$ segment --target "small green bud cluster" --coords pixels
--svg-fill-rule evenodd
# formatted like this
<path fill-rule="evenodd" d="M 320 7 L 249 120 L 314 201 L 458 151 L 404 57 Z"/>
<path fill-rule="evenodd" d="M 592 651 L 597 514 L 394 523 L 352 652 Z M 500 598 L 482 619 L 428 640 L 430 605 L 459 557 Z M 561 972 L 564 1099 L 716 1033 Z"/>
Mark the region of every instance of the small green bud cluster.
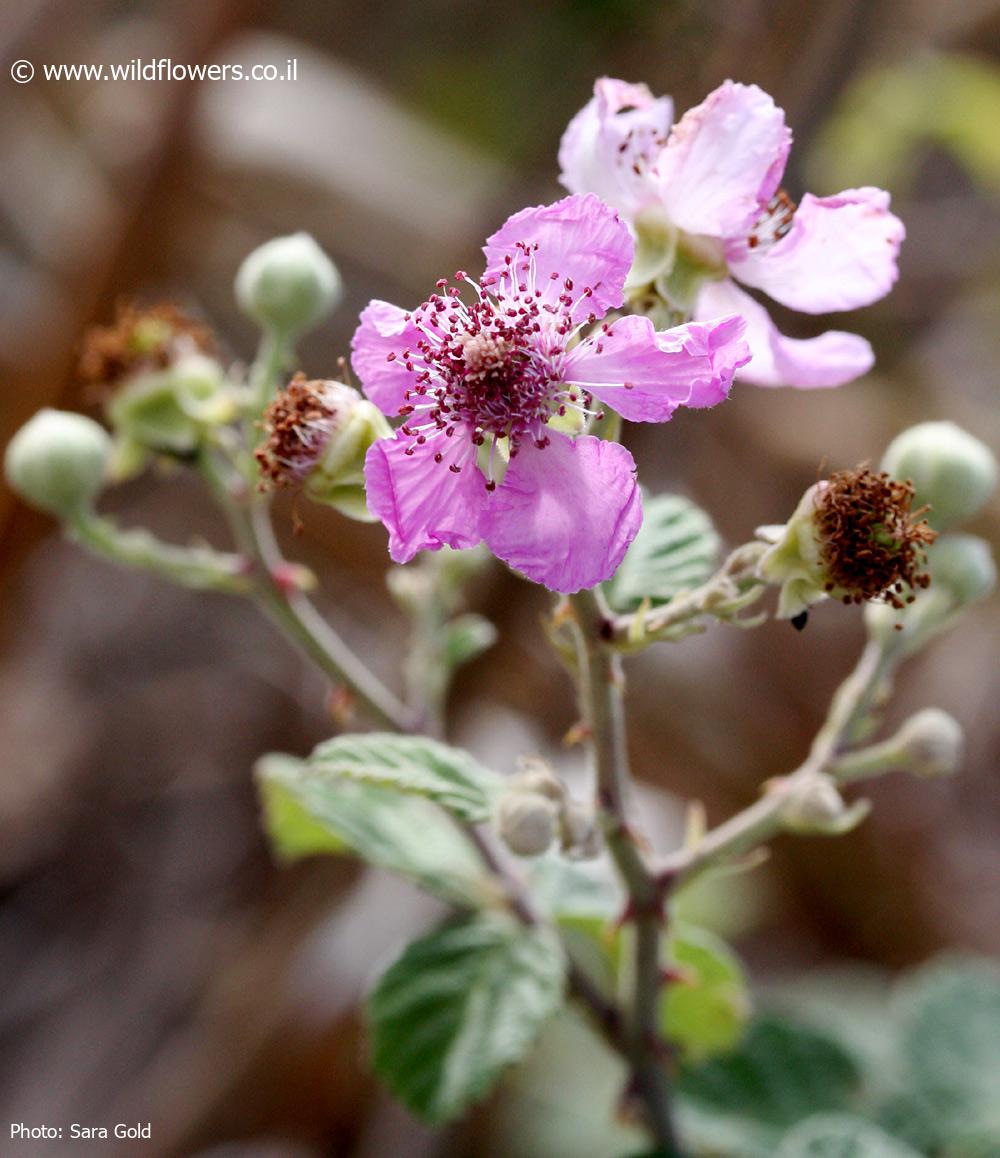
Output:
<path fill-rule="evenodd" d="M 70 519 L 89 510 L 104 486 L 112 448 L 111 437 L 99 424 L 82 415 L 45 408 L 37 413 L 14 435 L 5 452 L 5 474 L 10 487 L 32 505 L 61 519 Z"/>
<path fill-rule="evenodd" d="M 598 855 L 599 839 L 594 815 L 571 799 L 565 786 L 546 765 L 539 761 L 529 761 L 523 771 L 511 778 L 509 789 L 501 799 L 497 810 L 496 823 L 501 838 L 510 850 L 521 857 L 538 856 L 549 850 L 558 839 L 563 852 L 578 858 L 588 858 Z"/>

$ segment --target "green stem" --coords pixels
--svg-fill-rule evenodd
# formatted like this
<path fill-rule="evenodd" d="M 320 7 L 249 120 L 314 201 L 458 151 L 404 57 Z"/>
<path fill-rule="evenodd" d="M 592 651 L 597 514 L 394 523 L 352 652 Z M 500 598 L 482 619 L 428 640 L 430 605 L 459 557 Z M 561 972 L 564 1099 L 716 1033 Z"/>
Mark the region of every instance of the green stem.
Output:
<path fill-rule="evenodd" d="M 586 590 L 570 597 L 579 635 L 579 676 L 581 704 L 589 735 L 596 780 L 597 805 L 607 846 L 628 893 L 628 917 L 634 922 L 636 934 L 631 1011 L 625 1029 L 625 1056 L 631 1070 L 630 1087 L 645 1105 L 655 1142 L 672 1156 L 681 1153 L 672 1113 L 669 1082 L 662 1057 L 663 1044 L 659 1035 L 658 1010 L 661 992 L 660 947 L 664 917 L 662 888 L 655 874 L 647 866 L 627 825 L 626 804 L 630 781 L 623 708 L 621 658 L 608 643 L 612 623 L 598 593 Z"/>
<path fill-rule="evenodd" d="M 266 503 L 262 497 L 247 488 L 240 478 L 230 483 L 220 469 L 220 465 L 210 452 L 203 455 L 200 463 L 203 474 L 227 515 L 234 538 L 253 568 L 255 582 L 252 592 L 259 606 L 333 682 L 347 684 L 381 725 L 400 731 L 412 731 L 416 722 L 405 706 L 357 657 L 317 610 L 305 594 L 279 581 L 287 565 L 274 538 Z"/>
<path fill-rule="evenodd" d="M 65 525 L 66 534 L 76 543 L 110 561 L 136 569 L 152 572 L 186 587 L 240 595 L 252 593 L 253 585 L 246 558 L 238 554 L 222 553 L 206 547 L 183 547 L 162 542 L 145 529 L 123 530 L 110 520 L 89 512 L 82 512 Z"/>
<path fill-rule="evenodd" d="M 859 727 L 870 713 L 874 701 L 889 675 L 893 662 L 877 644 L 869 642 L 856 667 L 836 692 L 827 719 L 815 738 L 808 757 L 794 772 L 780 780 L 755 803 L 709 832 L 691 847 L 679 851 L 660 863 L 658 875 L 663 885 L 672 889 L 688 884 L 709 869 L 732 861 L 762 845 L 783 830 L 782 813 L 788 799 L 804 781 L 823 771 L 839 779 L 837 759 L 840 753 L 856 736 Z M 848 775 L 843 782 L 856 778 Z"/>

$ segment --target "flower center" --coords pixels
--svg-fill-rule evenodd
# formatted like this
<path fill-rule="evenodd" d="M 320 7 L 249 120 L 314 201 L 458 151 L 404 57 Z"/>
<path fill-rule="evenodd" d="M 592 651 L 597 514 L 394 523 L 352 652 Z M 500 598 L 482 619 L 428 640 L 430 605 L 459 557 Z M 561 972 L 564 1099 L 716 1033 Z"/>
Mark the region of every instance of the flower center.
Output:
<path fill-rule="evenodd" d="M 749 249 L 767 249 L 786 235 L 791 228 L 797 206 L 782 188 L 769 201 L 752 227 L 746 242 Z"/>
<path fill-rule="evenodd" d="M 454 280 L 472 285 L 478 297 L 471 305 L 461 299 L 459 287 L 440 280 L 436 294 L 413 312 L 412 320 L 423 335 L 412 348 L 388 355 L 390 362 L 398 357 L 415 376 L 415 384 L 408 389 L 400 412 L 407 419 L 399 430 L 412 441 L 407 453 L 439 436 L 451 439 L 458 431 L 478 447 L 490 440 L 507 439 L 512 458 L 525 438 L 531 438 L 539 449 L 549 445 L 545 425 L 555 414 L 565 414 L 568 407 L 587 410 L 591 396 L 561 384 L 562 363 L 567 343 L 579 328 L 571 321 L 571 307 L 581 298 L 570 279 L 549 274 L 549 280 L 561 283 L 556 299 L 537 285 L 533 246 L 518 245 L 519 259 L 508 258 L 506 270 L 489 286 L 489 295 L 461 270 Z M 493 489 L 492 466 L 488 467 L 488 488 Z M 438 452 L 434 461 L 442 462 L 445 454 Z"/>

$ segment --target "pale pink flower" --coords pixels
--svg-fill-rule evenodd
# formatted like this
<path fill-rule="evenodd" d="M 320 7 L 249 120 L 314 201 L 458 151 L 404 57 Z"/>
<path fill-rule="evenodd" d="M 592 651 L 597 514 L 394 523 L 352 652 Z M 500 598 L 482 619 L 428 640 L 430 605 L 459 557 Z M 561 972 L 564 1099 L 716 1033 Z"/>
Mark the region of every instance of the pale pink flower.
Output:
<path fill-rule="evenodd" d="M 834 387 L 867 372 L 874 360 L 869 342 L 854 334 L 831 330 L 813 339 L 790 339 L 779 332 L 764 307 L 736 283 L 759 289 L 781 304 L 811 315 L 865 307 L 885 295 L 897 279 L 897 255 L 906 230 L 889 209 L 889 194 L 874 188 L 851 189 L 827 198 L 806 194 L 798 207 L 779 189 L 792 139 L 782 111 L 761 89 L 727 81 L 671 128 L 672 108 L 666 98 L 654 99 L 647 87 L 606 78 L 597 81 L 592 99 L 572 120 L 562 139 L 559 155 L 562 183 L 575 194 L 594 190 L 623 213 L 634 229 L 670 236 L 708 271 L 691 309 L 695 319 L 736 312 L 744 317 L 753 358 L 740 377 L 761 386 Z"/>

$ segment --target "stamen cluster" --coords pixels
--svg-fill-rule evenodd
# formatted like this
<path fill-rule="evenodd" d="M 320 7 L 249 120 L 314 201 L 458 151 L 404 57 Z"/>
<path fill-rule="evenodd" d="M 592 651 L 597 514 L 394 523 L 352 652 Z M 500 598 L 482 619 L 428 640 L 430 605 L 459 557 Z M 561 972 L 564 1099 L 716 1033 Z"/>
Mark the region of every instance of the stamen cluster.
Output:
<path fill-rule="evenodd" d="M 519 244 L 520 261 L 508 255 L 504 274 L 481 287 L 460 270 L 454 281 L 473 285 L 478 299 L 467 305 L 458 286 L 441 279 L 434 294 L 411 317 L 423 335 L 412 348 L 388 354 L 387 361 L 400 360 L 415 376 L 415 385 L 407 390 L 400 414 L 406 417 L 400 433 L 413 440 L 406 454 L 441 434 L 451 439 L 460 428 L 479 447 L 489 439 L 508 438 L 510 458 L 516 455 L 521 440 L 530 437 L 539 449 L 550 443 L 543 426 L 555 414 L 565 415 L 568 407 L 587 413 L 592 397 L 582 390 L 560 385 L 562 357 L 580 326 L 571 322 L 571 309 L 594 291 L 586 286 L 574 296 L 574 280 L 552 273 L 549 279 L 563 283 L 555 301 L 537 285 L 533 246 Z M 462 466 L 450 462 L 449 469 L 458 474 Z M 433 459 L 440 464 L 445 456 L 439 451 Z M 486 485 L 490 490 L 496 485 L 490 475 Z M 592 313 L 582 325 L 596 320 Z"/>
<path fill-rule="evenodd" d="M 864 466 L 832 475 L 815 493 L 815 524 L 828 579 L 825 590 L 836 593 L 847 604 L 880 599 L 897 609 L 914 600 L 913 589 L 928 587 L 931 578 L 925 570 L 926 548 L 937 536 L 921 516 L 928 508 L 913 510 L 914 488 L 911 482 L 894 480 L 887 472 L 876 473 Z M 912 593 L 903 596 L 907 587 Z"/>
<path fill-rule="evenodd" d="M 767 248 L 785 236 L 791 228 L 797 207 L 795 203 L 783 189 L 779 189 L 767 203 L 751 230 L 746 242 L 748 249 Z"/>

